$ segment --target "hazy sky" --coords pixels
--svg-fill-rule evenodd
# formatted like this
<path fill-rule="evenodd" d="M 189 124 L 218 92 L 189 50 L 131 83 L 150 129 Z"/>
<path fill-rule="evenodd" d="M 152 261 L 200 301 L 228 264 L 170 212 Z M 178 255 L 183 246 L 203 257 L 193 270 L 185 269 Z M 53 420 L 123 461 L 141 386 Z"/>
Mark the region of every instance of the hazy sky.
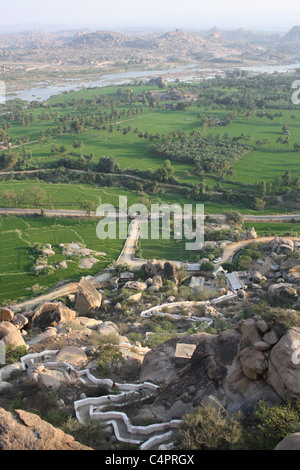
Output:
<path fill-rule="evenodd" d="M 118 27 L 123 29 L 127 27 L 151 27 L 159 29 L 174 28 L 208 29 L 216 25 L 225 28 L 236 28 L 240 27 L 252 29 L 287 30 L 294 25 L 300 24 L 300 0 L 253 0 L 249 1 L 237 0 L 13 0 L 7 1 L 1 0 L 1 13 L 0 26 L 31 23 L 77 26 L 95 27 L 111 29 Z"/>

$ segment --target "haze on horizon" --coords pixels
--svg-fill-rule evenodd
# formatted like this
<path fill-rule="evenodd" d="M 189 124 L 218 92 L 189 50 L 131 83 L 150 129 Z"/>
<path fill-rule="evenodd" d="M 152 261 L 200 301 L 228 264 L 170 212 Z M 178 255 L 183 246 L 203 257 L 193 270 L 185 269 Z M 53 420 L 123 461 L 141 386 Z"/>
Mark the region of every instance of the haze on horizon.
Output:
<path fill-rule="evenodd" d="M 296 0 L 287 0 L 283 2 L 279 0 L 254 0 L 246 4 L 237 0 L 210 0 L 187 0 L 183 2 L 179 0 L 151 0 L 151 2 L 143 0 L 113 0 L 109 2 L 101 0 L 44 0 L 13 0 L 2 4 L 0 26 L 0 30 L 27 29 L 70 29 L 76 28 L 105 29 L 169 29 L 178 28 L 200 30 L 207 30 L 215 26 L 225 29 L 236 29 L 241 28 L 253 30 L 287 32 L 291 27 L 300 23 L 300 2 Z"/>

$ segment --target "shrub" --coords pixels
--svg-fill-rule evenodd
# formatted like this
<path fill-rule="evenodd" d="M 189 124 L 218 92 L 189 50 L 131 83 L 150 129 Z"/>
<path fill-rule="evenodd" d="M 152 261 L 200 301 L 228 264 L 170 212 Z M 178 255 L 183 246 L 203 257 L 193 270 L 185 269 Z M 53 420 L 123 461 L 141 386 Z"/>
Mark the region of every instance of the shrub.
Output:
<path fill-rule="evenodd" d="M 78 420 L 74 418 L 69 418 L 69 420 L 62 425 L 61 428 L 64 432 L 73 436 L 75 440 L 86 446 L 90 447 L 95 450 L 102 450 L 106 447 L 107 449 L 107 443 L 104 436 L 103 429 L 103 423 L 99 422 L 88 422 L 84 425 L 78 422 Z"/>
<path fill-rule="evenodd" d="M 265 321 L 270 326 L 278 325 L 287 330 L 300 324 L 300 313 L 299 311 L 281 308 L 270 308 L 270 307 L 261 311 L 260 314 Z"/>
<path fill-rule="evenodd" d="M 300 418 L 300 402 L 298 398 L 298 401 L 294 403 L 290 402 L 283 404 L 270 405 L 263 401 L 259 402 L 254 412 L 254 419 L 256 423 L 249 435 L 250 439 L 247 446 L 256 450 L 273 450 L 282 439 L 288 435 L 295 432 Z"/>
<path fill-rule="evenodd" d="M 106 375 L 111 371 L 112 365 L 116 366 L 124 360 L 122 355 L 120 351 L 119 342 L 118 338 L 113 335 L 108 335 L 101 338 L 100 343 L 98 347 L 97 352 L 98 357 L 96 361 L 97 363 L 97 368 L 100 373 Z"/>
<path fill-rule="evenodd" d="M 212 272 L 214 269 L 214 265 L 210 262 L 206 261 L 208 262 L 202 262 L 201 267 L 201 271 L 208 272 Z"/>
<path fill-rule="evenodd" d="M 13 364 L 11 363 L 19 362 L 21 357 L 27 354 L 27 350 L 26 346 L 21 346 L 15 347 L 12 345 L 6 345 L 5 348 L 6 360 L 6 364 Z"/>
<path fill-rule="evenodd" d="M 183 416 L 183 423 L 179 428 L 179 447 L 186 450 L 227 450 L 241 448 L 240 444 L 242 436 L 242 426 L 239 420 L 236 419 L 236 416 L 229 416 L 225 415 L 219 410 L 207 405 L 200 405 L 194 413 Z"/>

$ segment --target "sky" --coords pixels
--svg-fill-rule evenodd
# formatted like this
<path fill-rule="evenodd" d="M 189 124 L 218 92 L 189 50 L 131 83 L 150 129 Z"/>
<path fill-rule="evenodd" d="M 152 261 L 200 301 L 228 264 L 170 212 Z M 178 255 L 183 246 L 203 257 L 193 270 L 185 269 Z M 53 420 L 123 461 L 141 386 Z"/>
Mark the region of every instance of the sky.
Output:
<path fill-rule="evenodd" d="M 234 29 L 241 28 L 258 30 L 287 31 L 293 26 L 300 24 L 300 0 L 253 0 L 246 2 L 242 0 L 13 0 L 7 1 L 1 0 L 1 14 L 0 25 L 4 26 L 33 24 L 42 25 L 53 25 L 97 29 L 120 29 L 133 28 L 172 29 L 179 28 L 184 29 L 207 30 L 215 26 L 226 29 Z"/>

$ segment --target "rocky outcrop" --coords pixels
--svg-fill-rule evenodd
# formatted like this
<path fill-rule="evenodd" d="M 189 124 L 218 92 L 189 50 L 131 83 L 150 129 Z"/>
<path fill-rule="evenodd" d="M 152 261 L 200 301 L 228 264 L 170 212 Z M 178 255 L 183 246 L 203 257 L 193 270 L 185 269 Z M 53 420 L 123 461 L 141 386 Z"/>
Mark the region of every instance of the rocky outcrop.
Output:
<path fill-rule="evenodd" d="M 0 324 L 0 340 L 2 340 L 6 345 L 10 345 L 14 347 L 25 346 L 26 346 L 26 344 L 20 332 L 16 326 L 11 323 L 6 321 L 2 321 Z"/>
<path fill-rule="evenodd" d="M 281 238 L 277 237 L 270 243 L 271 252 L 276 255 L 279 255 L 291 253 L 294 251 L 294 241 L 286 238 Z"/>
<path fill-rule="evenodd" d="M 90 281 L 85 278 L 82 278 L 79 284 L 76 296 L 75 310 L 80 315 L 84 315 L 94 310 L 98 309 L 101 305 L 102 297 L 95 287 Z"/>
<path fill-rule="evenodd" d="M 79 366 L 87 362 L 87 357 L 84 351 L 84 350 L 79 347 L 73 346 L 66 346 L 59 351 L 55 357 L 55 361 L 58 362 L 66 362 L 74 366 Z"/>
<path fill-rule="evenodd" d="M 163 277 L 176 283 L 178 282 L 177 275 L 177 267 L 174 263 L 166 261 L 163 268 Z"/>
<path fill-rule="evenodd" d="M 144 282 L 136 281 L 128 281 L 124 286 L 125 289 L 131 289 L 140 291 L 144 291 L 147 290 L 148 285 Z"/>
<path fill-rule="evenodd" d="M 257 234 L 254 227 L 249 227 L 245 233 L 244 236 L 245 239 L 255 239 L 257 238 Z"/>
<path fill-rule="evenodd" d="M 300 344 L 300 328 L 293 327 L 284 334 L 275 326 L 271 328 L 262 320 L 247 319 L 240 322 L 236 330 L 226 330 L 218 335 L 200 334 L 198 344 L 190 361 L 179 373 L 169 379 L 167 387 L 152 406 L 152 411 L 164 417 L 164 419 L 177 418 L 183 414 L 192 412 L 194 408 L 210 395 L 214 395 L 229 412 L 240 410 L 247 410 L 260 400 L 265 400 L 272 403 L 277 403 L 300 395 L 300 362 L 293 360 L 294 344 Z M 156 365 L 162 375 L 163 366 L 166 370 L 167 359 L 162 356 L 164 346 L 160 345 L 145 356 L 142 370 L 143 378 L 147 378 L 147 368 L 151 374 Z M 170 361 L 172 352 L 170 352 L 168 360 Z"/>
<path fill-rule="evenodd" d="M 286 282 L 298 284 L 299 286 L 300 278 L 300 260 L 291 258 L 290 259 L 286 259 L 281 262 L 280 266 L 280 270 L 283 274 L 283 278 Z"/>
<path fill-rule="evenodd" d="M 60 302 L 48 302 L 39 307 L 35 312 L 31 320 L 32 326 L 43 330 L 44 329 L 50 326 L 54 326 L 61 322 L 72 321 L 76 316 L 76 312 L 70 309 L 65 306 Z"/>
<path fill-rule="evenodd" d="M 73 437 L 54 427 L 41 419 L 38 415 L 27 412 L 23 410 L 16 410 L 12 413 L 0 408 L 0 450 L 64 450 L 92 450 L 92 449 L 77 442 Z"/>
<path fill-rule="evenodd" d="M 193 412 L 194 408 L 208 395 L 213 395 L 219 399 L 223 405 L 225 395 L 222 391 L 222 387 L 226 378 L 228 368 L 232 363 L 238 352 L 238 348 L 242 337 L 241 333 L 235 330 L 229 330 L 216 335 L 204 333 L 199 334 L 199 342 L 191 359 L 188 365 L 179 372 L 167 386 L 164 392 L 158 397 L 153 406 L 153 410 L 159 414 L 163 419 L 176 418 L 180 418 L 184 414 Z M 147 361 L 147 354 L 144 360 Z"/>
<path fill-rule="evenodd" d="M 297 295 L 297 289 L 294 288 L 292 284 L 288 283 L 282 283 L 278 284 L 274 284 L 269 286 L 268 290 L 268 294 L 272 297 L 296 297 Z"/>
<path fill-rule="evenodd" d="M 293 355 L 294 351 L 293 344 L 300 344 L 300 328 L 296 328 L 288 331 L 273 347 L 270 354 L 267 379 L 268 381 L 280 396 L 282 399 L 288 399 L 292 396 L 300 396 L 300 365 L 295 363 L 299 361 L 293 361 Z"/>
<path fill-rule="evenodd" d="M 162 261 L 158 261 L 154 259 L 151 261 L 147 261 L 147 262 L 144 266 L 144 271 L 145 269 L 146 273 L 150 275 L 150 276 L 154 276 L 163 269 L 163 263 Z"/>
<path fill-rule="evenodd" d="M 11 322 L 13 320 L 14 316 L 14 312 L 8 308 L 4 307 L 3 306 L 0 310 L 0 321 L 6 321 Z"/>
<path fill-rule="evenodd" d="M 178 371 L 175 366 L 175 360 L 174 356 L 177 344 L 183 342 L 189 344 L 198 344 L 201 340 L 202 332 L 197 334 L 190 335 L 184 339 L 178 338 L 173 338 L 163 343 L 147 353 L 145 357 L 141 368 L 140 377 L 140 382 L 148 381 L 156 383 L 162 383 L 166 384 L 177 375 Z"/>

